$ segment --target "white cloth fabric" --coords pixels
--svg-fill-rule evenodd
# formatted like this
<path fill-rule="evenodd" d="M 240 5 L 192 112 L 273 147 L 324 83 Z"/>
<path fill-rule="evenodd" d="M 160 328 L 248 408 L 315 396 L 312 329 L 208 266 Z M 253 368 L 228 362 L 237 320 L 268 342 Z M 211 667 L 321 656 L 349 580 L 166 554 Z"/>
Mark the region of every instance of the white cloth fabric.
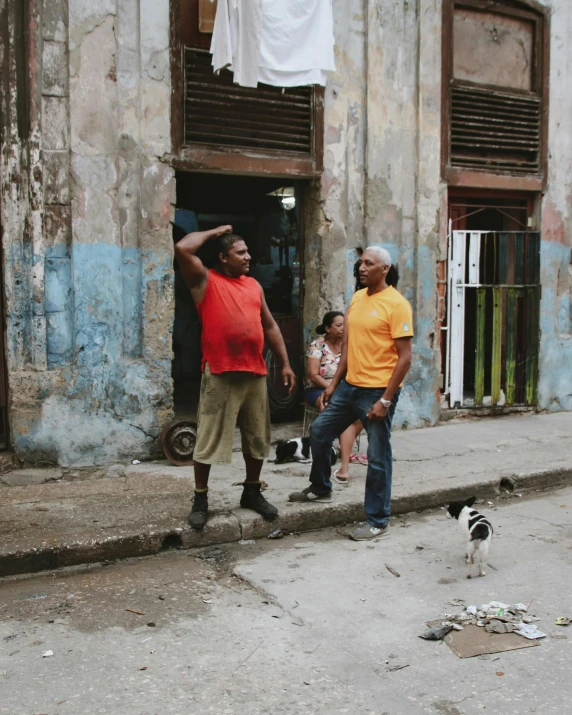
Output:
<path fill-rule="evenodd" d="M 281 87 L 287 87 L 317 84 L 325 86 L 328 72 L 335 70 L 332 0 L 219 0 L 216 15 L 211 48 L 213 69 L 216 73 L 226 66 L 234 72 L 234 83 L 255 88 L 258 82 Z"/>
<path fill-rule="evenodd" d="M 328 78 L 328 72 L 320 69 L 314 69 L 297 72 L 283 72 L 262 67 L 258 68 L 258 78 L 259 82 L 269 85 L 281 87 L 296 87 L 310 85 L 318 85 L 325 86 Z"/>
<path fill-rule="evenodd" d="M 262 0 L 219 0 L 216 13 L 211 46 L 213 70 L 217 72 L 224 68 L 232 69 L 235 83 L 247 87 L 256 87 L 258 82 L 258 71 L 260 51 L 260 40 L 262 29 Z"/>

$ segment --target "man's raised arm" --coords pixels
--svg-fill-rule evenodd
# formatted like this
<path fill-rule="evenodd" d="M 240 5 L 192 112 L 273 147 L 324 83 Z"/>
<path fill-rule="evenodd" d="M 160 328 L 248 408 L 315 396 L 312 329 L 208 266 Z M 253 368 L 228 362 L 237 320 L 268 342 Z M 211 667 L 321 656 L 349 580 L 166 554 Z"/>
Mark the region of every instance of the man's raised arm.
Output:
<path fill-rule="evenodd" d="M 200 303 L 203 299 L 207 281 L 208 271 L 196 254 L 199 249 L 210 239 L 232 232 L 232 226 L 228 225 L 224 225 L 207 231 L 195 232 L 188 234 L 175 245 L 175 253 L 181 272 L 190 291 L 193 299 L 196 304 Z"/>

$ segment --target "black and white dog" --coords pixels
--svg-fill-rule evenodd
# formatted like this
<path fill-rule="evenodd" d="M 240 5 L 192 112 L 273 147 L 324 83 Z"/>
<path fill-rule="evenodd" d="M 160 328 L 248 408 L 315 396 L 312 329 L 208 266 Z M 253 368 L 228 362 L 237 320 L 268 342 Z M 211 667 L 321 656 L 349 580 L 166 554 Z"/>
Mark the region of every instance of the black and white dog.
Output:
<path fill-rule="evenodd" d="M 452 502 L 447 509 L 447 517 L 456 518 L 467 543 L 466 550 L 466 562 L 468 566 L 467 578 L 472 578 L 472 567 L 477 559 L 479 576 L 484 576 L 483 561 L 487 556 L 493 532 L 493 528 L 491 524 L 485 517 L 472 507 L 476 500 L 476 496 L 463 501 Z"/>
<path fill-rule="evenodd" d="M 310 443 L 309 437 L 304 437 L 277 441 L 275 463 L 280 464 L 288 462 L 295 462 L 308 463 L 312 462 Z M 336 451 L 332 446 L 331 461 L 332 466 L 336 463 L 337 457 Z"/>

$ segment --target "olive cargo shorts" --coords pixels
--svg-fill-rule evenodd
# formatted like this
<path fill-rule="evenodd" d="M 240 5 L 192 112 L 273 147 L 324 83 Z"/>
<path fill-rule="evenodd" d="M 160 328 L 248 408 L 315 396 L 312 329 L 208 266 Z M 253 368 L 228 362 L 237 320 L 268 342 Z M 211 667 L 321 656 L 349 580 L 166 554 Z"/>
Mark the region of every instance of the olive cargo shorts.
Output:
<path fill-rule="evenodd" d="M 270 420 L 266 377 L 240 372 L 230 372 L 212 375 L 207 363 L 201 381 L 198 416 L 197 439 L 193 458 L 198 462 L 206 464 L 231 464 L 234 435 L 237 424 L 240 429 L 242 440 L 242 452 L 262 461 L 269 455 L 270 445 Z"/>

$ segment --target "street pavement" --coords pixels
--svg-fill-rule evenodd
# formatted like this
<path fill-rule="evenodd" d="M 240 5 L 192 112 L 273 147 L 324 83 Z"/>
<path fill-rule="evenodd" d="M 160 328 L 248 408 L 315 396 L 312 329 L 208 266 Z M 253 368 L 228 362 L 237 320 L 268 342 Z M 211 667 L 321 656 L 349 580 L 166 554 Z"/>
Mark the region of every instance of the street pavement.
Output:
<path fill-rule="evenodd" d="M 15 470 L 2 475 L 0 487 L 0 576 L 45 570 L 63 566 L 156 553 L 170 546 L 188 548 L 264 537 L 274 528 L 303 532 L 363 519 L 363 498 L 366 467 L 352 464 L 350 486 L 335 486 L 332 504 L 295 504 L 288 502 L 288 493 L 307 487 L 310 464 L 265 464 L 262 477 L 270 484 L 264 495 L 279 508 L 280 518 L 270 526 L 254 513 L 238 508 L 244 471 L 240 453 L 236 451 L 231 466 L 213 467 L 209 493 L 211 517 L 203 532 L 194 532 L 186 525 L 194 488 L 192 467 L 175 467 L 165 462 L 114 465 L 93 470 L 69 469 L 39 469 Z M 572 483 L 572 413 L 525 415 L 461 421 L 432 428 L 394 432 L 393 514 L 401 514 L 443 505 L 452 499 L 467 496 L 495 497 L 506 492 L 520 493 Z M 274 426 L 274 438 L 300 435 L 301 424 Z M 366 439 L 362 439 L 359 452 L 367 451 Z"/>
<path fill-rule="evenodd" d="M 572 616 L 570 585 L 572 561 L 572 487 L 478 505 L 495 527 L 485 578 L 466 579 L 462 539 L 456 522 L 446 519 L 443 509 L 393 519 L 390 533 L 373 542 L 353 543 L 333 529 L 247 544 L 168 552 L 149 558 L 133 559 L 106 566 L 79 567 L 33 576 L 0 580 L 0 712 L 12 715 L 173 715 L 338 715 L 476 715 L 480 713 L 562 715 L 569 712 L 572 690 L 570 675 L 572 628 L 555 626 L 557 616 Z M 526 603 L 547 636 L 538 647 L 460 660 L 444 643 L 420 640 L 427 621 L 459 609 L 458 602 L 478 605 L 493 600 Z"/>

